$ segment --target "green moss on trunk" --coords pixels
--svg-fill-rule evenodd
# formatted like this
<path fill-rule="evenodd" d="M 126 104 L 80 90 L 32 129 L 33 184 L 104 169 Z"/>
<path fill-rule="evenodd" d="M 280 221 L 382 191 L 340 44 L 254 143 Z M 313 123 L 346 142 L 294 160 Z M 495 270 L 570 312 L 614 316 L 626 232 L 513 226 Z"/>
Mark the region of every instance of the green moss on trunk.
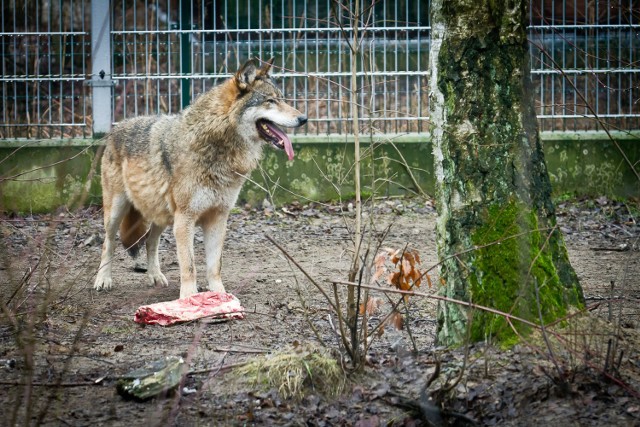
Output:
<path fill-rule="evenodd" d="M 568 306 L 581 306 L 581 299 L 574 286 L 568 287 L 564 286 L 554 260 L 553 241 L 561 238 L 557 229 L 539 229 L 537 213 L 519 202 L 513 201 L 505 205 L 489 207 L 482 225 L 475 230 L 472 236 L 473 243 L 479 248 L 476 252 L 473 273 L 470 277 L 471 293 L 471 301 L 478 305 L 487 306 L 537 323 L 542 315 L 542 321 L 546 323 L 566 315 Z M 483 311 L 475 311 L 471 328 L 471 340 L 478 341 L 491 336 L 502 342 L 510 342 L 516 338 L 516 334 L 505 318 Z M 527 332 L 526 326 L 515 322 L 514 326 L 521 332 Z"/>

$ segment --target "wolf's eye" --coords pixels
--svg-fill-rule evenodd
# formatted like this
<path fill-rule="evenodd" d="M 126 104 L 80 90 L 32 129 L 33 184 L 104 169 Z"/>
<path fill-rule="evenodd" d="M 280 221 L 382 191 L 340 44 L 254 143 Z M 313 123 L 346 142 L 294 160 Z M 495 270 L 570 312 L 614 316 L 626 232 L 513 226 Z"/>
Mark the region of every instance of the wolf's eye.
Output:
<path fill-rule="evenodd" d="M 273 105 L 277 104 L 277 100 L 273 98 L 268 98 L 266 102 L 270 104 L 274 104 Z"/>

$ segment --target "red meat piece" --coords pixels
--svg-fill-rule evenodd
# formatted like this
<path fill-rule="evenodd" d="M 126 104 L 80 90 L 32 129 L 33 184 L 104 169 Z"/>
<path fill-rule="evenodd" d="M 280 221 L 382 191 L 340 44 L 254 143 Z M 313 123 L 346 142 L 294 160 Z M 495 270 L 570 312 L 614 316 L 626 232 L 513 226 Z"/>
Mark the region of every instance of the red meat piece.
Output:
<path fill-rule="evenodd" d="M 139 307 L 136 312 L 133 320 L 138 323 L 151 324 L 158 324 L 164 326 L 171 325 L 177 323 L 196 320 L 201 318 L 232 319 L 244 319 L 244 309 L 241 305 L 239 300 L 233 295 L 229 293 L 211 292 L 201 292 L 193 295 L 189 297 L 172 301 L 156 303 Z"/>

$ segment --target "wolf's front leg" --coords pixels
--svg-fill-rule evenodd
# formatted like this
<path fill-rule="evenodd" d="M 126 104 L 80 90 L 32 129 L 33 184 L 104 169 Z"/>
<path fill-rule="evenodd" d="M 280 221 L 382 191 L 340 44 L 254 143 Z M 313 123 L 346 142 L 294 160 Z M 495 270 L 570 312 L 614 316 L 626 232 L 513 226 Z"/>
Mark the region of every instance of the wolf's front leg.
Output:
<path fill-rule="evenodd" d="M 197 293 L 196 274 L 196 270 L 194 258 L 194 248 L 193 248 L 195 228 L 195 219 L 190 215 L 180 213 L 176 213 L 174 219 L 174 233 L 176 240 L 177 252 L 181 279 L 180 298 L 184 298 Z"/>
<path fill-rule="evenodd" d="M 200 220 L 203 228 L 206 257 L 207 271 L 208 290 L 216 292 L 226 292 L 222 283 L 221 276 L 222 251 L 226 230 L 226 226 L 229 210 L 216 210 Z"/>

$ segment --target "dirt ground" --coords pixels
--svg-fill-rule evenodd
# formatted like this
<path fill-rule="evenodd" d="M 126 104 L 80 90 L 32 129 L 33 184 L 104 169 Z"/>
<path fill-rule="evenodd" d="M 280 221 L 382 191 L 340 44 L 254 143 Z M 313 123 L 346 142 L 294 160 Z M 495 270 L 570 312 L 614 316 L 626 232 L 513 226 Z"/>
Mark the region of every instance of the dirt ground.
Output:
<path fill-rule="evenodd" d="M 640 285 L 638 201 L 622 203 L 601 198 L 560 203 L 558 216 L 571 258 L 592 309 L 590 318 L 564 324 L 565 341 L 550 352 L 542 339 L 503 350 L 481 344 L 451 351 L 434 346 L 436 302 L 427 298 L 411 298 L 403 331 L 387 331 L 374 339 L 363 373 L 350 376 L 340 397 L 324 396 L 311 385 L 299 399 L 285 399 L 274 389 L 263 388 L 235 375 L 233 367 L 270 352 L 319 344 L 310 324 L 338 358 L 341 346 L 334 328 L 336 317 L 318 291 L 264 236 L 271 235 L 315 280 L 330 290 L 329 280 L 346 280 L 351 263 L 352 214 L 348 205 L 300 205 L 236 209 L 230 218 L 224 253 L 223 279 L 227 290 L 238 297 L 247 311 L 246 319 L 226 322 L 198 321 L 171 327 L 141 326 L 133 322 L 133 314 L 139 305 L 175 299 L 179 293 L 179 272 L 172 233 L 165 231 L 161 241 L 161 266 L 171 285 L 165 288 L 149 288 L 145 275 L 134 271 L 134 261 L 120 248 L 114 263 L 114 290 L 96 293 L 91 287 L 98 265 L 103 231 L 100 208 L 38 216 L 7 216 L 0 218 L 0 410 L 4 424 L 87 425 L 435 425 L 440 417 L 445 425 L 572 425 L 640 425 L 640 363 L 638 342 Z M 407 245 L 420 251 L 423 269 L 436 264 L 433 204 L 429 201 L 396 199 L 381 201 L 367 211 L 368 235 L 378 239 L 391 224 L 384 246 L 402 249 Z M 191 370 L 178 391 L 144 402 L 125 400 L 116 393 L 116 379 L 132 369 L 167 355 L 185 356 Z M 200 233 L 195 236 L 199 283 L 204 284 L 204 250 Z M 425 391 L 423 387 L 438 367 L 440 373 Z M 429 396 L 445 409 L 436 415 Z M 438 292 L 423 285 L 423 292 Z M 371 318 L 374 325 L 384 314 Z"/>

